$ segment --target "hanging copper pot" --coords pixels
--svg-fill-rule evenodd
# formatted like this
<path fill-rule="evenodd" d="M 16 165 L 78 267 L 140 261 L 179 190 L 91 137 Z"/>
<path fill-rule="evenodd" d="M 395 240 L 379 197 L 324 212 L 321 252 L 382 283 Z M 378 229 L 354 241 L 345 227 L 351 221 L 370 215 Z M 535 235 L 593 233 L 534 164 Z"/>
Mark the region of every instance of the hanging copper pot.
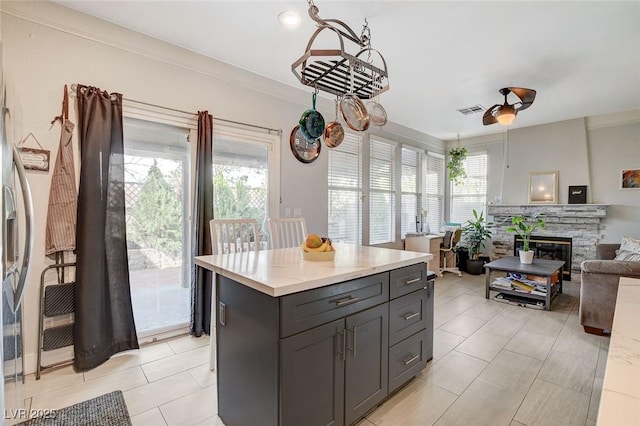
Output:
<path fill-rule="evenodd" d="M 344 130 L 342 126 L 338 120 L 338 99 L 336 99 L 335 110 L 335 117 L 334 121 L 326 125 L 323 136 L 325 144 L 330 148 L 334 148 L 340 145 L 344 139 Z"/>

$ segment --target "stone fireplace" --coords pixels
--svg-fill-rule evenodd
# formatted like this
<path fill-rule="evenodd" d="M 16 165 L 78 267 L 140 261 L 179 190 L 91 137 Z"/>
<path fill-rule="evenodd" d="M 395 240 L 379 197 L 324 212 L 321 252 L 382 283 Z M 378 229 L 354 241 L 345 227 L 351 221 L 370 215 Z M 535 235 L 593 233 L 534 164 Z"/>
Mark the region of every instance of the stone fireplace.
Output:
<path fill-rule="evenodd" d="M 529 216 L 541 211 L 545 213 L 546 227 L 535 231 L 536 237 L 560 237 L 572 240 L 571 267 L 573 272 L 579 272 L 582 260 L 595 259 L 596 245 L 601 239 L 603 226 L 602 221 L 606 216 L 606 205 L 595 204 L 537 205 L 488 205 L 486 214 L 495 222 L 496 226 L 493 237 L 494 249 L 492 254 L 494 258 L 513 255 L 514 249 L 514 234 L 506 232 L 505 228 L 511 225 L 511 218 L 516 215 Z"/>
<path fill-rule="evenodd" d="M 563 279 L 571 282 L 572 258 L 572 239 L 563 237 L 555 237 L 536 235 L 531 235 L 530 242 L 530 248 L 534 253 L 535 257 L 545 259 L 566 261 L 563 270 Z M 513 256 L 517 256 L 519 251 L 523 246 L 523 239 L 519 236 L 514 234 L 514 243 Z"/>

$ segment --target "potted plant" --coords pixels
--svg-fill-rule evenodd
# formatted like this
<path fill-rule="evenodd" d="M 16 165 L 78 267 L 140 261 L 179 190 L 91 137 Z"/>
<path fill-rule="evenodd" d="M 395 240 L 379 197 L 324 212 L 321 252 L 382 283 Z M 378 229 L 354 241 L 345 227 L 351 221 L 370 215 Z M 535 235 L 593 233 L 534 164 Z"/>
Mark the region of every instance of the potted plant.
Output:
<path fill-rule="evenodd" d="M 461 183 L 464 178 L 466 178 L 466 174 L 463 162 L 466 158 L 467 154 L 467 148 L 458 146 L 453 148 L 449 152 L 449 161 L 446 166 L 449 173 L 449 180 L 453 182 L 457 185 Z"/>
<path fill-rule="evenodd" d="M 485 246 L 485 242 L 492 237 L 492 230 L 494 227 L 494 222 L 487 222 L 482 212 L 478 213 L 474 208 L 473 213 L 474 218 L 467 221 L 462 228 L 462 243 L 468 250 L 469 257 L 467 260 L 467 272 L 473 275 L 479 275 L 482 271 L 483 264 L 479 257 L 482 250 Z"/>
<path fill-rule="evenodd" d="M 544 212 L 536 212 L 529 218 L 521 216 L 514 216 L 512 219 L 512 226 L 506 228 L 506 231 L 516 233 L 522 239 L 523 243 L 522 250 L 519 250 L 520 262 L 524 264 L 531 264 L 533 261 L 534 252 L 530 250 L 529 244 L 531 235 L 536 229 L 543 228 L 547 225 L 541 216 L 544 216 Z"/>

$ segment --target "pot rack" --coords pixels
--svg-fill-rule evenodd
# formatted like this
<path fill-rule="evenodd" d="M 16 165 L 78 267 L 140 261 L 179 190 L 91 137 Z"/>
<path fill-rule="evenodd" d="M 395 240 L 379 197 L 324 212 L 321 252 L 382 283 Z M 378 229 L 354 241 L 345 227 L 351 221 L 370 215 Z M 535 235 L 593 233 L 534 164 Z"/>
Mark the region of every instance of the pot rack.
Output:
<path fill-rule="evenodd" d="M 361 37 L 357 36 L 349 26 L 337 19 L 323 19 L 318 16 L 319 9 L 314 5 L 312 0 L 308 0 L 309 6 L 308 12 L 311 19 L 317 23 L 318 27 L 307 44 L 305 54 L 292 64 L 292 71 L 302 84 L 313 88 L 317 91 L 324 91 L 341 97 L 351 92 L 361 99 L 371 99 L 388 90 L 389 86 L 387 65 L 381 53 L 370 46 L 370 31 L 366 18 Z M 336 34 L 339 42 L 339 49 L 313 49 L 313 43 L 323 31 L 328 31 Z M 357 52 L 354 56 L 345 51 L 345 40 L 356 45 Z"/>

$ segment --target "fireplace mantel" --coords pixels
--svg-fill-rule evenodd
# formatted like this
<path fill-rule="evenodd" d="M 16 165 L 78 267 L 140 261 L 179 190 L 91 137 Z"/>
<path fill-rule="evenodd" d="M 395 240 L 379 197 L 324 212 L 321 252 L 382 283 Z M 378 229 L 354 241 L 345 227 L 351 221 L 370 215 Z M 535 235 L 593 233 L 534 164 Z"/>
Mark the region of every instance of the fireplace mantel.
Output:
<path fill-rule="evenodd" d="M 603 227 L 602 221 L 606 218 L 607 204 L 545 204 L 505 205 L 487 205 L 487 214 L 496 224 L 493 241 L 501 243 L 501 252 L 494 251 L 494 257 L 507 254 L 512 255 L 514 234 L 506 232 L 506 227 L 511 226 L 511 218 L 516 215 L 528 217 L 537 212 L 544 212 L 545 216 L 546 227 L 536 231 L 536 235 L 547 236 L 566 237 L 572 239 L 572 269 L 579 271 L 582 260 L 595 259 L 595 249 L 597 244 L 602 238 L 601 231 Z"/>
<path fill-rule="evenodd" d="M 512 216 L 516 215 L 529 216 L 536 212 L 545 212 L 546 215 L 586 217 L 605 217 L 608 204 L 527 204 L 523 205 L 519 204 L 515 205 L 493 204 L 495 205 L 488 205 L 488 215 L 495 216 Z"/>

